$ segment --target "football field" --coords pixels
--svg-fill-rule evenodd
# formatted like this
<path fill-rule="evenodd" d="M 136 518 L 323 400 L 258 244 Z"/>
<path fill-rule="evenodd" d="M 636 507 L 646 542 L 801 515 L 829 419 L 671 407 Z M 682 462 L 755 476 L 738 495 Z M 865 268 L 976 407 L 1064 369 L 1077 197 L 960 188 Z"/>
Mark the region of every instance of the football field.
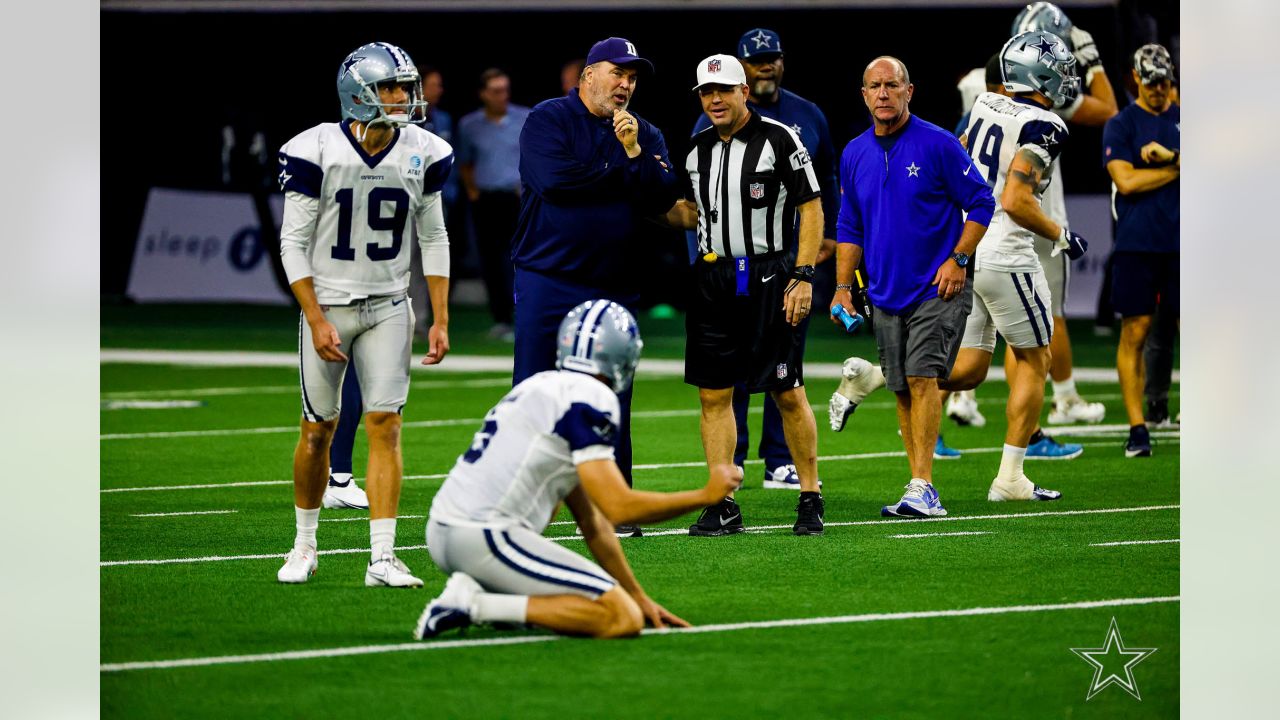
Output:
<path fill-rule="evenodd" d="M 807 384 L 819 426 L 819 466 L 826 499 L 825 536 L 794 537 L 795 494 L 761 488 L 762 464 L 752 456 L 739 498 L 749 532 L 723 538 L 690 538 L 689 515 L 620 541 L 648 594 L 695 625 L 694 631 L 652 632 L 631 641 L 584 641 L 528 631 L 474 628 L 420 644 L 409 637 L 418 614 L 445 582 L 424 548 L 425 516 L 433 494 L 491 406 L 509 389 L 509 372 L 415 372 L 403 432 L 405 477 L 397 552 L 427 585 L 418 591 L 363 587 L 369 537 L 365 511 L 321 511 L 319 570 L 305 586 L 280 586 L 274 576 L 294 537 L 290 463 L 298 422 L 297 370 L 227 352 L 221 365 L 106 361 L 101 365 L 101 698 L 103 714 L 114 717 L 510 717 L 1151 717 L 1176 715 L 1179 695 L 1179 432 L 1156 430 L 1153 458 L 1125 460 L 1122 428 L 1093 427 L 1068 437 L 1085 445 L 1083 457 L 1067 462 L 1027 462 L 1029 477 L 1064 494 L 1056 503 L 988 503 L 985 491 L 999 464 L 1005 384 L 992 381 L 978 391 L 986 428 L 958 428 L 944 419 L 946 441 L 965 457 L 935 464 L 935 482 L 950 515 L 926 521 L 880 518 L 879 507 L 899 497 L 907 476 L 890 393 L 871 394 L 840 434 L 827 428 L 825 404 L 837 381 L 810 375 Z M 642 362 L 632 415 L 638 489 L 687 490 L 706 481 L 695 391 L 669 372 L 646 372 Z M 105 347 L 290 353 L 294 348 L 286 313 L 263 311 L 244 333 L 223 333 L 212 315 L 183 328 L 179 315 L 103 309 Z M 679 358 L 678 324 L 640 320 L 648 358 Z M 809 346 L 815 369 L 871 346 L 830 334 Z M 1081 383 L 1082 394 L 1107 404 L 1109 423 L 1124 422 L 1117 384 Z M 454 336 L 455 353 L 499 357 L 503 347 L 459 330 Z M 575 552 L 587 552 L 566 513 L 547 532 Z M 1076 364 L 1103 366 L 1110 345 L 1083 337 Z M 1125 649 L 1156 649 L 1135 664 L 1107 641 L 1113 617 Z M 1095 667 L 1071 649 L 1107 649 L 1098 693 Z M 356 443 L 356 477 L 363 477 L 366 443 Z M 1113 670 L 1141 696 L 1105 681 Z M 755 445 L 761 412 L 755 400 L 751 425 Z"/>

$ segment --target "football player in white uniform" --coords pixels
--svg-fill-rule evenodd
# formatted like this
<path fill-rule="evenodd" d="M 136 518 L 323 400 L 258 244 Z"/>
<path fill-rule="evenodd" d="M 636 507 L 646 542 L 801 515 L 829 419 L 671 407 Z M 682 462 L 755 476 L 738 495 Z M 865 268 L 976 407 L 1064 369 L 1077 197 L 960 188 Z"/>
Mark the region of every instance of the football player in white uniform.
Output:
<path fill-rule="evenodd" d="M 300 438 L 294 454 L 295 543 L 277 577 L 281 583 L 304 583 L 317 567 L 315 528 L 328 477 L 328 455 L 340 408 L 342 380 L 350 357 L 354 359 L 363 396 L 369 455 L 366 483 L 370 512 L 371 559 L 364 578 L 367 586 L 419 587 L 423 585 L 394 554 L 395 526 L 401 484 L 400 415 L 408 394 L 413 317 L 407 297 L 411 252 L 404 241 L 414 220 L 433 312 L 426 365 L 440 362 L 448 351 L 448 239 L 442 216 L 440 191 L 454 160 L 447 142 L 410 123 L 424 108 L 419 74 L 407 53 L 393 45 L 372 42 L 353 51 L 338 68 L 337 88 L 344 121 L 318 125 L 294 137 L 280 149 L 280 181 L 286 197 L 281 236 L 282 263 L 302 311 L 299 326 L 300 375 L 303 413 Z"/>
<path fill-rule="evenodd" d="M 1037 427 L 1044 398 L 1044 379 L 1048 371 L 1053 324 L 1049 315 L 1050 295 L 1034 245 L 1036 236 L 1056 238 L 1055 250 L 1076 259 L 1088 247 L 1083 238 L 1048 218 L 1039 202 L 1067 136 L 1066 124 L 1048 109 L 1065 105 L 1078 89 L 1074 57 L 1057 35 L 1033 30 L 1013 36 L 1001 49 L 1000 64 L 1003 85 L 1012 97 L 988 92 L 978 96 L 965 134 L 975 170 L 983 174 L 1000 200 L 986 237 L 975 255 L 974 302 L 951 378 L 941 386 L 948 390 L 968 390 L 984 380 L 992 359 L 998 330 L 1014 353 L 1015 363 L 1006 367 L 1010 388 L 1006 412 L 1008 423 L 1000 470 L 989 489 L 988 500 L 1057 500 L 1061 493 L 1036 487 L 1022 472 L 1029 441 Z"/>
<path fill-rule="evenodd" d="M 629 388 L 642 346 L 634 318 L 621 305 L 605 300 L 589 300 L 569 311 L 558 330 L 556 370 L 540 372 L 516 385 L 486 416 L 469 449 L 459 457 L 432 503 L 426 530 L 430 556 L 441 570 L 451 575 L 442 593 L 426 605 L 413 634 L 421 640 L 448 630 L 482 622 L 526 623 L 566 634 L 603 637 L 635 636 L 647 621 L 656 627 L 689 625 L 647 596 L 631 571 L 614 531 L 615 525 L 661 521 L 720 502 L 741 484 L 741 470 L 728 463 L 713 466 L 705 488 L 673 493 L 640 492 L 629 488 L 615 460 L 620 409 L 617 394 Z M 563 501 L 569 507 L 597 564 L 541 535 Z"/>

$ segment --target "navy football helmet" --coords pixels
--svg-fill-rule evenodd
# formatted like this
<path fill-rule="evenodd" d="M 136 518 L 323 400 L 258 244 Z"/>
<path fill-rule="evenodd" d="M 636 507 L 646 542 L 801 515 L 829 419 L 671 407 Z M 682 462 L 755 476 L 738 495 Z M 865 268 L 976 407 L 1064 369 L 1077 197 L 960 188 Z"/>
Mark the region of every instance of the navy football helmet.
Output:
<path fill-rule="evenodd" d="M 1061 108 L 1070 104 L 1079 93 L 1080 81 L 1075 72 L 1076 58 L 1057 35 L 1043 31 L 1029 31 L 1018 34 L 1006 42 L 1000 53 L 1000 65 L 1002 82 L 1006 90 L 1012 93 L 1023 92 L 1039 92 L 1051 101 L 1054 108 Z"/>
<path fill-rule="evenodd" d="M 562 321 L 558 331 L 556 368 L 602 376 L 608 381 L 615 393 L 622 393 L 630 387 L 643 345 L 635 319 L 628 310 L 616 303 L 601 299 L 582 302 L 570 311 Z"/>
<path fill-rule="evenodd" d="M 400 126 L 425 118 L 426 101 L 422 99 L 422 85 L 420 75 L 410 56 L 402 48 L 386 43 L 376 42 L 361 46 L 347 56 L 340 66 L 337 78 L 337 90 L 344 118 L 356 120 L 367 126 L 377 124 Z M 406 83 L 410 85 L 409 99 L 404 105 L 384 106 L 378 94 L 378 85 Z M 387 112 L 388 106 L 397 112 Z"/>

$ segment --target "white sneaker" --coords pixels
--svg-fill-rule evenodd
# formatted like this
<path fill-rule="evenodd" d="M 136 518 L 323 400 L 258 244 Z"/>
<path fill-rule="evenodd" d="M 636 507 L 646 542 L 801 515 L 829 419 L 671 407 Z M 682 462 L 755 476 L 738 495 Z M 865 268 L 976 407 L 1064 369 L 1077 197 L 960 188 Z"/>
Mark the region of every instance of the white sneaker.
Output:
<path fill-rule="evenodd" d="M 1069 424 L 1079 422 L 1094 424 L 1101 422 L 1105 415 L 1105 408 L 1103 404 L 1098 402 L 1087 402 L 1078 396 L 1055 401 L 1053 407 L 1048 416 L 1048 423 L 1055 425 Z"/>
<path fill-rule="evenodd" d="M 958 425 L 963 426 L 984 427 L 987 421 L 979 410 L 974 390 L 952 392 L 946 410 L 947 416 Z"/>
<path fill-rule="evenodd" d="M 772 471 L 765 470 L 763 485 L 764 489 L 787 489 L 800 491 L 801 487 L 797 469 L 793 463 L 779 466 Z M 819 489 L 823 482 L 819 479 Z"/>
<path fill-rule="evenodd" d="M 393 554 L 385 553 L 378 561 L 369 563 L 366 571 L 365 585 L 369 587 L 385 586 L 390 587 L 420 587 L 424 584 L 422 580 L 412 575 L 405 564 Z"/>
<path fill-rule="evenodd" d="M 428 603 L 419 618 L 414 633 L 414 638 L 420 640 L 433 637 L 447 630 L 465 627 L 472 624 L 471 614 L 475 596 L 484 590 L 472 577 L 460 572 L 456 572 L 451 575 L 440 595 Z"/>
<path fill-rule="evenodd" d="M 284 565 L 278 570 L 277 577 L 279 583 L 298 584 L 307 582 L 310 576 L 316 571 L 318 564 L 317 552 L 315 548 L 295 546 L 286 556 Z"/>
<path fill-rule="evenodd" d="M 993 480 L 988 493 L 988 500 L 992 502 L 1017 501 L 1049 501 L 1061 499 L 1061 492 L 1043 489 L 1035 485 L 1024 474 L 1015 480 L 1006 480 L 998 477 Z"/>
<path fill-rule="evenodd" d="M 330 474 L 328 483 L 323 498 L 323 507 L 327 509 L 369 509 L 369 503 L 366 493 L 356 483 L 350 474 Z M 341 480 L 345 476 L 345 481 Z"/>
<path fill-rule="evenodd" d="M 848 418 L 868 394 L 885 385 L 885 379 L 880 367 L 873 365 L 863 358 L 851 357 L 845 360 L 842 367 L 842 379 L 829 402 L 829 422 L 833 431 L 841 432 Z"/>

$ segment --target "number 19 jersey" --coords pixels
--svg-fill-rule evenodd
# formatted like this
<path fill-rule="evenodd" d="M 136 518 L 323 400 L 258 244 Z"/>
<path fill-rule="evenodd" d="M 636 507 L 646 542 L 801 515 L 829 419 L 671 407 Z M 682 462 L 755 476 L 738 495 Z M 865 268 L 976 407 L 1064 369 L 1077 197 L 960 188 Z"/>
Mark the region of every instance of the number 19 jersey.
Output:
<path fill-rule="evenodd" d="M 369 155 L 353 136 L 349 121 L 321 124 L 294 137 L 281 148 L 279 181 L 286 194 L 286 212 L 281 234 L 282 255 L 290 284 L 311 274 L 319 301 L 338 305 L 365 297 L 400 293 L 407 289 L 411 253 L 405 242 L 408 220 L 413 217 L 420 240 L 444 234 L 438 197 L 453 164 L 452 147 L 439 137 L 412 124 L 396 129 L 389 145 L 375 155 Z"/>
<path fill-rule="evenodd" d="M 1048 109 L 1031 101 L 987 92 L 977 97 L 966 133 L 969 152 L 997 199 L 994 216 L 976 254 L 976 269 L 987 268 L 1009 272 L 1033 272 L 1041 267 L 1034 245 L 1037 235 L 1016 223 L 1003 209 L 999 200 L 1004 190 L 1010 166 L 1018 151 L 1027 150 L 1038 156 L 1045 166 L 1034 194 L 1038 202 L 1049 185 L 1068 133 L 1065 123 Z"/>

